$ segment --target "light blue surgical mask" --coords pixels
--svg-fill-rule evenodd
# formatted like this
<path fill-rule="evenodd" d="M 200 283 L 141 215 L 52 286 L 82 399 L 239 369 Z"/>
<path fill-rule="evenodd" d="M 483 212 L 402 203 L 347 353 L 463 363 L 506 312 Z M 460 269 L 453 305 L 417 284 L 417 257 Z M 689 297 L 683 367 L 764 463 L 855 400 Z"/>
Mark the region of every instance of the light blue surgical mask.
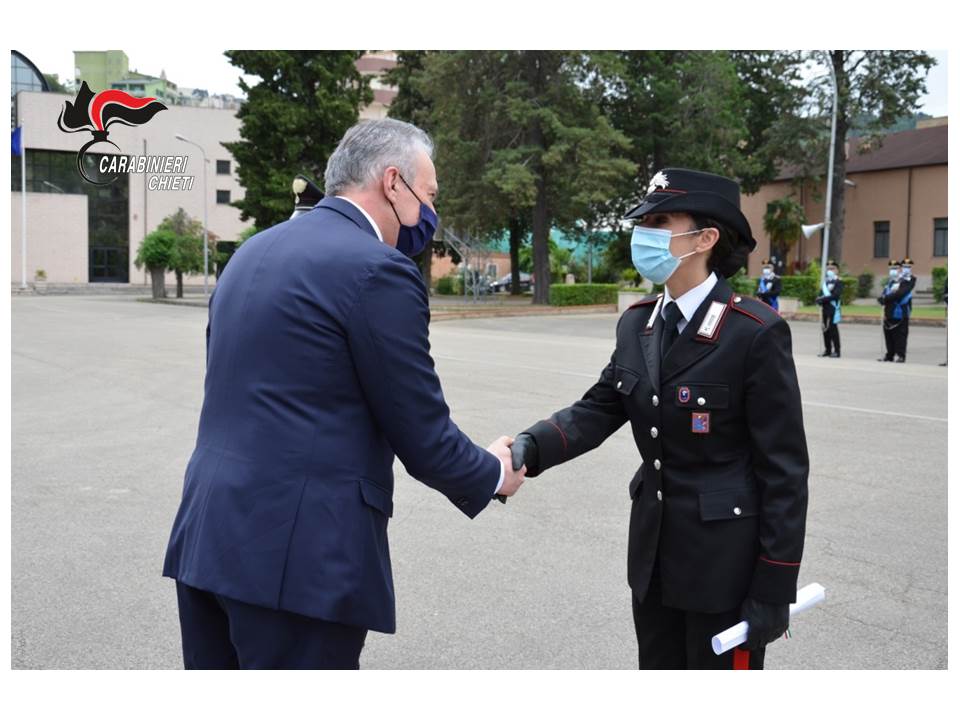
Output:
<path fill-rule="evenodd" d="M 889 275 L 891 279 L 897 279 L 900 273 L 897 269 L 892 269 L 889 271 Z"/>
<path fill-rule="evenodd" d="M 773 273 L 772 269 L 766 268 L 765 267 L 762 271 L 762 275 L 765 279 L 769 279 L 773 277 Z"/>
<path fill-rule="evenodd" d="M 677 257 L 670 252 L 670 244 L 671 238 L 700 233 L 702 230 L 673 234 L 669 230 L 635 226 L 631 241 L 631 255 L 634 266 L 640 275 L 658 284 L 664 283 L 674 272 L 683 258 L 696 254 L 696 250 Z"/>
<path fill-rule="evenodd" d="M 910 279 L 912 275 L 912 271 L 911 268 L 904 267 L 902 271 L 902 277 L 905 279 Z"/>
<path fill-rule="evenodd" d="M 836 280 L 837 276 L 835 272 L 832 270 L 827 270 L 826 273 L 826 279 L 831 281 Z"/>

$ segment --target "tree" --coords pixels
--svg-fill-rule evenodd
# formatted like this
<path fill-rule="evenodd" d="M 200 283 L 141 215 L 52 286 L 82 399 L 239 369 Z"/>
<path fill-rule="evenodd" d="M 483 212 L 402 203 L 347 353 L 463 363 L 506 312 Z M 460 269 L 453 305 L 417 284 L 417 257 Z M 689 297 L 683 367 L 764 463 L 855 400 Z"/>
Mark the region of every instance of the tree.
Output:
<path fill-rule="evenodd" d="M 231 63 L 247 74 L 259 77 L 260 81 L 250 87 L 242 78 L 238 83 L 248 98 L 236 115 L 241 120 L 240 141 L 223 143 L 237 161 L 239 179 L 245 190 L 245 198 L 231 203 L 240 209 L 242 221 L 253 217 L 258 228 L 266 228 L 288 219 L 291 211 L 291 181 L 297 173 L 303 173 L 321 182 L 328 158 L 347 129 L 357 122 L 360 108 L 372 100 L 369 79 L 359 74 L 355 62 L 363 54 L 359 51 L 260 51 L 232 50 L 225 53 Z"/>
<path fill-rule="evenodd" d="M 159 228 L 146 235 L 139 247 L 134 262 L 138 269 L 146 267 L 151 274 L 152 288 L 152 298 L 157 299 L 166 297 L 165 284 L 165 273 L 170 263 L 174 245 L 178 238 L 172 230 Z"/>
<path fill-rule="evenodd" d="M 882 145 L 882 130 L 917 111 L 920 97 L 926 92 L 926 73 L 936 62 L 929 54 L 915 51 L 863 51 L 831 50 L 826 53 L 811 54 L 810 59 L 816 63 L 830 64 L 836 77 L 838 98 L 837 105 L 837 122 L 832 191 L 830 238 L 830 254 L 839 261 L 843 254 L 847 141 L 853 130 L 864 136 L 858 151 L 865 152 Z M 815 81 L 812 91 L 812 98 L 821 118 L 826 118 L 826 135 L 828 141 L 833 92 L 828 72 Z M 853 121 L 859 117 L 864 124 L 857 128 Z M 821 157 L 826 154 L 826 145 L 822 145 Z"/>
<path fill-rule="evenodd" d="M 174 238 L 166 268 L 176 274 L 176 298 L 183 298 L 183 274 L 203 273 L 203 226 L 201 222 L 190 217 L 183 208 L 179 208 L 176 212 L 164 219 L 159 225 L 159 229 L 169 231 Z M 216 262 L 216 237 L 208 231 L 209 257 L 210 262 Z"/>
<path fill-rule="evenodd" d="M 764 217 L 764 230 L 770 238 L 771 246 L 771 255 L 775 255 L 780 260 L 784 262 L 789 251 L 801 235 L 801 227 L 805 220 L 803 208 L 791 197 L 785 197 L 770 202 Z"/>

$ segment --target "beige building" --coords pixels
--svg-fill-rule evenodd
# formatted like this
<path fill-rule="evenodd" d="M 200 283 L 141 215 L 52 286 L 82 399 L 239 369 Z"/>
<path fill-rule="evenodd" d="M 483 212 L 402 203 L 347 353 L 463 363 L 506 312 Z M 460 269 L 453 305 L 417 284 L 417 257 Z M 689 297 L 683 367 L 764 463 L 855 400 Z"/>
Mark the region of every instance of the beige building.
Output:
<path fill-rule="evenodd" d="M 101 189 L 81 179 L 76 166 L 78 150 L 93 137 L 89 132 L 65 133 L 58 128 L 57 120 L 64 105 L 72 96 L 47 92 L 20 92 L 17 96 L 17 110 L 26 149 L 27 207 L 27 283 L 32 282 L 38 270 L 43 270 L 49 283 L 76 283 L 99 282 L 148 284 L 147 272 L 134 268 L 135 254 L 145 235 L 181 206 L 193 218 L 203 221 L 205 202 L 209 231 L 222 241 L 233 241 L 249 223 L 240 222 L 240 211 L 229 204 L 243 195 L 232 156 L 220 143 L 239 140 L 239 125 L 234 110 L 171 106 L 137 128 L 117 123 L 109 127 L 109 138 L 124 156 L 186 156 L 186 167 L 178 172 L 128 173 Z M 21 225 L 20 158 L 12 158 L 11 226 L 12 234 L 12 282 L 19 284 L 21 277 Z M 177 140 L 178 133 L 203 148 L 207 158 L 206 189 L 204 193 L 202 152 L 196 146 Z M 164 178 L 182 177 L 183 189 L 158 189 Z M 118 153 L 117 148 L 101 143 L 90 148 L 90 152 Z M 185 283 L 202 284 L 202 276 L 185 277 Z"/>
<path fill-rule="evenodd" d="M 920 123 L 916 129 L 887 135 L 882 146 L 863 154 L 848 151 L 843 248 L 842 257 L 836 257 L 852 275 L 868 270 L 875 274 L 879 283 L 886 274 L 888 261 L 909 257 L 913 260 L 918 289 L 927 289 L 932 285 L 931 270 L 947 263 L 948 176 L 947 141 L 948 130 L 946 117 Z M 792 195 L 804 209 L 808 225 L 823 222 L 825 185 L 794 187 L 792 173 L 784 172 L 775 182 L 765 185 L 757 194 L 741 197 L 742 208 L 758 242 L 757 250 L 751 254 L 749 272 L 753 276 L 759 275 L 761 261 L 772 254 L 769 240 L 762 226 L 767 204 L 776 199 Z M 820 258 L 823 237 L 818 233 L 808 240 L 801 237 L 789 251 L 787 261 L 790 266 L 804 265 L 810 258 Z"/>

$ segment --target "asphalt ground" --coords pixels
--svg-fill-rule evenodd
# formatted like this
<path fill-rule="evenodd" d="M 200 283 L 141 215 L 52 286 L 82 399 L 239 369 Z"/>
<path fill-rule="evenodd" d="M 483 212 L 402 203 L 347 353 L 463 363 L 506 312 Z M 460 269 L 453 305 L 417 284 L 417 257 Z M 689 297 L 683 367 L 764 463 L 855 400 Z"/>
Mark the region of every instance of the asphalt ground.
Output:
<path fill-rule="evenodd" d="M 179 501 L 184 469 L 193 447 L 202 395 L 204 309 L 140 303 L 129 297 L 91 296 L 12 297 L 12 663 L 14 668 L 181 668 L 174 583 L 160 575 L 167 536 Z M 945 668 L 947 664 L 947 384 L 945 328 L 912 328 L 906 364 L 878 363 L 880 327 L 842 325 L 842 359 L 816 358 L 821 338 L 814 322 L 791 323 L 811 460 L 810 501 L 801 584 L 818 581 L 827 588 L 827 602 L 793 620 L 793 637 L 768 646 L 767 668 Z M 626 571 L 629 480 L 640 461 L 627 426 L 593 452 L 528 481 L 506 507 L 494 502 L 472 522 L 441 496 L 408 477 L 399 462 L 390 537 L 398 607 L 397 635 L 370 634 L 360 662 L 363 668 L 634 668 L 637 660 Z M 616 314 L 446 321 L 430 328 L 434 358 L 455 422 L 483 447 L 501 434 L 512 434 L 580 397 L 599 374 L 612 352 Z"/>

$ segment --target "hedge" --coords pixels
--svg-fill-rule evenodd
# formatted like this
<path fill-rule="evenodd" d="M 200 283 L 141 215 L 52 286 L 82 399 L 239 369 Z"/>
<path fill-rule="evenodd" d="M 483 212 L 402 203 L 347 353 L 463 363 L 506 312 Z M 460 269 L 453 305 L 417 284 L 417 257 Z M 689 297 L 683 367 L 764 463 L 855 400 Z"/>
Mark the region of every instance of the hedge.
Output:
<path fill-rule="evenodd" d="M 934 298 L 936 302 L 942 302 L 947 279 L 947 269 L 946 265 L 941 267 L 935 267 L 932 269 L 933 289 Z"/>
<path fill-rule="evenodd" d="M 552 284 L 550 288 L 550 304 L 557 306 L 611 304 L 616 304 L 619 286 L 615 284 Z"/>

